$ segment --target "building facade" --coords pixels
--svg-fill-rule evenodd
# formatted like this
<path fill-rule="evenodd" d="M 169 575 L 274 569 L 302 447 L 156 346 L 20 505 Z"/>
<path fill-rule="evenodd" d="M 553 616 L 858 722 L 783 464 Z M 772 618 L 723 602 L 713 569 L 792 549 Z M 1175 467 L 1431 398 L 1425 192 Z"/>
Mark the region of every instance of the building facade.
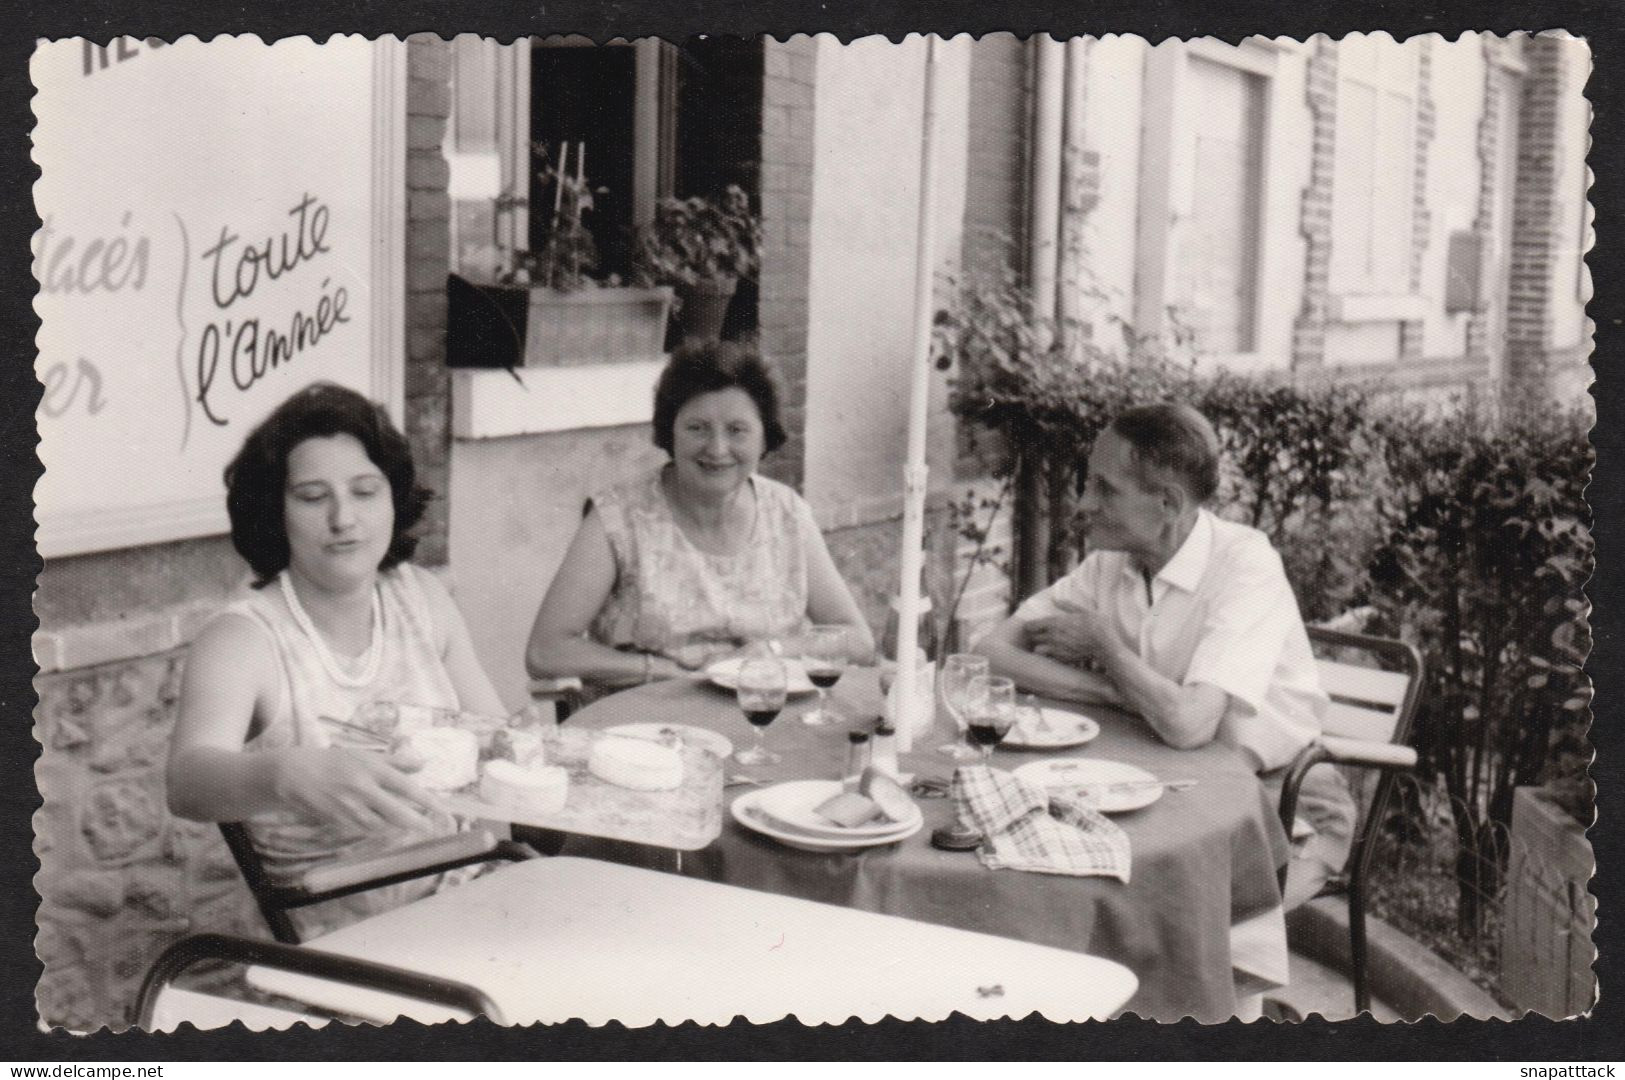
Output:
<path fill-rule="evenodd" d="M 371 387 L 403 423 L 434 501 L 417 556 L 451 584 L 499 690 L 514 708 L 527 697 L 521 650 L 532 618 L 594 487 L 657 461 L 646 417 L 662 349 L 605 363 L 505 371 L 447 368 L 448 274 L 480 278 L 535 236 L 548 204 L 534 177 L 533 145 L 570 143 L 596 186 L 600 256 L 624 268 L 624 237 L 651 217 L 658 199 L 741 185 L 762 215 L 765 244 L 761 277 L 734 298 L 724 333 L 756 342 L 784 379 L 791 440 L 764 467 L 808 496 L 840 565 L 878 630 L 897 581 L 927 49 L 921 38 L 611 43 L 423 38 L 357 48 L 372 77 L 354 121 L 373 149 L 371 236 L 370 362 L 350 369 L 315 352 L 286 378 L 342 377 Z M 984 265 L 1009 266 L 1058 314 L 1185 340 L 1203 364 L 1288 377 L 1378 379 L 1402 394 L 1582 398 L 1588 377 L 1585 45 L 1562 36 L 1161 43 L 1117 37 L 1060 43 L 1001 35 L 943 41 L 936 50 L 936 200 L 929 213 L 944 279 Z M 218 522 L 62 531 L 41 496 L 43 570 L 36 599 L 39 895 L 42 1017 L 78 1029 L 125 1023 L 139 977 L 162 946 L 184 932 L 263 930 L 215 829 L 173 819 L 164 811 L 163 766 L 187 641 L 247 577 Z M 993 487 L 955 433 L 945 375 L 932 386 L 928 587 L 945 610 L 971 547 L 948 506 Z M 65 62 L 75 86 L 168 61 L 156 45 L 125 40 L 78 51 Z M 958 612 L 971 628 L 1003 613 L 1010 591 L 995 563 L 976 569 Z M 332 107 L 346 84 L 275 83 L 292 113 Z M 48 408 L 68 401 L 52 340 L 41 335 Z M 131 352 L 159 380 L 174 368 L 173 345 L 151 342 Z M 210 492 L 222 461 L 200 465 L 196 491 Z M 1008 546 L 1007 515 L 989 542 Z M 42 240 L 41 279 L 56 265 Z M 42 458 L 54 435 L 42 416 Z"/>

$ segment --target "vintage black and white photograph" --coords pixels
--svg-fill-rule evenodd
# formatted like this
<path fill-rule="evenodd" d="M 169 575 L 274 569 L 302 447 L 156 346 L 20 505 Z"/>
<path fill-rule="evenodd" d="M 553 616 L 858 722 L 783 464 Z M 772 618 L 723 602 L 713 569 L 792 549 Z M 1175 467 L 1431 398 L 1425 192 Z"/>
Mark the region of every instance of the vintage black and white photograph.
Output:
<path fill-rule="evenodd" d="M 1590 44 L 1567 32 L 1480 33 L 1465 25 L 1445 34 L 1219 38 L 1017 36 L 367 37 L 43 38 L 31 56 L 38 458 L 35 819 L 39 1024 L 71 1033 L 486 1018 L 500 1025 L 993 1020 L 1399 1021 L 1582 1016 L 1596 1004 L 1591 783 L 1591 357 Z"/>

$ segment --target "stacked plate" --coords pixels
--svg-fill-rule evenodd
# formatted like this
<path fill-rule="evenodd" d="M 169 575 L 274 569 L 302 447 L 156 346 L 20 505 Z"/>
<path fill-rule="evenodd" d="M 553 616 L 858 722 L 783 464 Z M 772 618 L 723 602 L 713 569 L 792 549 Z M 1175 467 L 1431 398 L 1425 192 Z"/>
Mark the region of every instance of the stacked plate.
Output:
<path fill-rule="evenodd" d="M 841 792 L 842 783 L 831 780 L 808 780 L 782 783 L 740 795 L 731 806 L 733 816 L 742 826 L 772 838 L 790 847 L 817 852 L 853 851 L 897 842 L 917 833 L 924 824 L 918 805 L 910 807 L 912 812 L 903 822 L 884 821 L 849 827 L 838 825 L 817 814 L 815 808 Z"/>

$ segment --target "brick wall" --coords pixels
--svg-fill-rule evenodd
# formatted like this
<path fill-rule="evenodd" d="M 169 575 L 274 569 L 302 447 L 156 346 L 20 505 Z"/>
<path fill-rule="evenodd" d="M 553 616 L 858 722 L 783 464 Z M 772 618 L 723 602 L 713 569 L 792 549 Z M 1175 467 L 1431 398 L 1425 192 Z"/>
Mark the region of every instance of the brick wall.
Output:
<path fill-rule="evenodd" d="M 1008 33 L 993 33 L 977 39 L 971 47 L 967 132 L 967 165 L 964 224 L 961 257 L 965 274 L 1009 268 L 1020 270 L 1027 242 L 1030 52 L 1026 42 Z M 972 482 L 986 473 L 990 444 L 987 435 L 978 436 L 956 422 L 955 477 Z"/>
<path fill-rule="evenodd" d="M 1524 44 L 1528 69 L 1519 106 L 1521 130 L 1513 203 L 1512 252 L 1507 318 L 1507 365 L 1505 391 L 1507 404 L 1544 398 L 1549 391 L 1548 372 L 1552 342 L 1553 261 L 1564 239 L 1559 190 L 1562 150 L 1559 132 L 1559 101 L 1567 76 L 1565 50 L 1559 38 L 1533 35 Z"/>
<path fill-rule="evenodd" d="M 799 489 L 804 478 L 807 383 L 808 306 L 814 117 L 815 41 L 802 34 L 783 42 L 769 38 L 764 41 L 761 194 L 764 240 L 760 287 L 760 348 L 765 358 L 777 368 L 785 391 L 783 418 L 790 440 L 764 462 L 762 472 Z"/>
<path fill-rule="evenodd" d="M 436 493 L 420 528 L 416 562 L 437 567 L 447 562 L 450 461 L 449 416 L 449 374 L 445 366 L 446 278 L 450 270 L 450 199 L 448 193 L 449 166 L 441 150 L 451 106 L 451 45 L 437 35 L 423 34 L 408 38 L 407 128 L 406 299 L 405 424 L 421 482 Z"/>
<path fill-rule="evenodd" d="M 971 47 L 963 260 L 967 269 L 982 266 L 1019 266 L 1025 246 L 1028 101 L 1025 84 L 1029 54 L 1025 43 L 1010 33 L 993 33 L 976 40 Z"/>
<path fill-rule="evenodd" d="M 1306 97 L 1312 118 L 1311 175 L 1302 195 L 1300 231 L 1306 242 L 1306 251 L 1302 303 L 1293 327 L 1292 370 L 1312 375 L 1324 366 L 1330 298 L 1329 281 L 1332 229 L 1332 205 L 1335 164 L 1335 137 L 1338 78 L 1336 44 L 1322 34 L 1314 39 L 1314 52 L 1307 65 Z"/>

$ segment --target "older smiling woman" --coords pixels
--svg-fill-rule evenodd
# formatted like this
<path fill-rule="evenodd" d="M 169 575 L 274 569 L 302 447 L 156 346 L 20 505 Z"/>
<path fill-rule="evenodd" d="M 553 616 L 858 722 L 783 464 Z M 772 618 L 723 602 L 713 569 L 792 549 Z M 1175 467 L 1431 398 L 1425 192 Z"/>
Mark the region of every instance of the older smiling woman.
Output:
<path fill-rule="evenodd" d="M 873 637 L 833 562 L 806 502 L 791 488 L 756 473 L 761 458 L 785 442 L 775 382 L 759 355 L 731 343 L 710 343 L 678 351 L 657 386 L 653 423 L 655 443 L 672 456 L 670 462 L 649 474 L 596 494 L 540 609 L 528 644 L 527 667 L 537 677 L 577 676 L 597 688 L 612 688 L 680 675 L 751 642 L 793 636 L 811 623 L 848 625 L 853 658 L 864 660 L 873 652 Z"/>

